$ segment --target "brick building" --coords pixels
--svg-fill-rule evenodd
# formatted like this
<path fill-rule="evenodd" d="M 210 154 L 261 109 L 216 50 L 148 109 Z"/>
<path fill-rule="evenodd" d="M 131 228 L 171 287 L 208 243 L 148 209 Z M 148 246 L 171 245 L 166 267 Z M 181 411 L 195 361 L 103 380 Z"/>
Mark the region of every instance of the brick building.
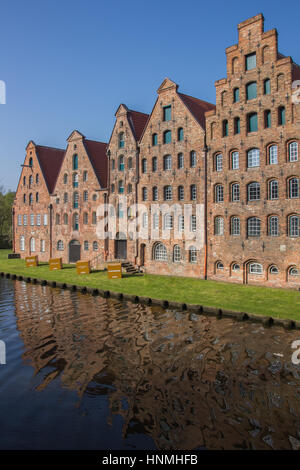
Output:
<path fill-rule="evenodd" d="M 238 24 L 238 43 L 226 49 L 227 77 L 216 82 L 216 106 L 178 91 L 178 85 L 167 78 L 158 89 L 158 96 L 150 115 L 131 110 L 121 103 L 115 115 L 116 121 L 108 144 L 88 140 L 76 130 L 70 135 L 66 150 L 37 146 L 31 141 L 28 145 L 13 211 L 14 235 L 14 250 L 23 256 L 36 253 L 43 261 L 52 256 L 62 257 L 64 262 L 74 262 L 78 259 L 90 259 L 101 265 L 108 260 L 119 259 L 128 261 L 149 273 L 170 274 L 243 283 L 296 288 L 300 287 L 300 227 L 299 190 L 300 94 L 296 87 L 300 78 L 300 68 L 292 59 L 279 53 L 276 29 L 264 32 L 264 19 L 261 14 Z M 99 231 L 99 223 L 105 215 L 105 237 Z"/>
<path fill-rule="evenodd" d="M 282 286 L 299 286 L 300 253 L 299 226 L 300 209 L 299 204 L 299 174 L 300 106 L 293 103 L 292 97 L 294 81 L 300 78 L 300 67 L 293 63 L 292 59 L 278 53 L 276 29 L 264 33 L 264 20 L 261 14 L 238 24 L 238 44 L 226 49 L 227 65 L 227 77 L 216 82 L 216 110 L 206 114 L 208 180 L 207 185 L 208 209 L 207 227 L 208 231 L 208 278 L 237 282 Z"/>

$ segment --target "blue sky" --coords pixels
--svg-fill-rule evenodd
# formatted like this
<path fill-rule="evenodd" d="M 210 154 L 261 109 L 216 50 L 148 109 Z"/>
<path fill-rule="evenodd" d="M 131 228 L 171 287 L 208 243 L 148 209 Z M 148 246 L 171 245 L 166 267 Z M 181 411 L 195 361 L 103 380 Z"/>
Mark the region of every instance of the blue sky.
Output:
<path fill-rule="evenodd" d="M 265 17 L 265 30 L 276 27 L 279 32 L 279 50 L 300 64 L 299 31 L 300 5 L 298 1 L 275 2 L 254 0 L 250 2 L 232 1 L 205 2 L 193 0 L 154 0 L 146 2 L 142 0 L 113 1 L 93 0 L 38 0 L 2 0 L 1 5 L 1 29 L 0 80 L 5 81 L 7 88 L 7 105 L 0 105 L 0 184 L 6 188 L 15 189 L 25 154 L 25 146 L 31 138 L 38 144 L 64 148 L 66 144 L 66 139 L 73 129 L 79 129 L 87 138 L 108 142 L 114 121 L 114 114 L 121 101 L 133 109 L 149 113 L 156 99 L 156 91 L 166 75 L 180 85 L 180 91 L 215 103 L 214 81 L 225 76 L 225 48 L 237 42 L 237 23 L 262 12 Z"/>

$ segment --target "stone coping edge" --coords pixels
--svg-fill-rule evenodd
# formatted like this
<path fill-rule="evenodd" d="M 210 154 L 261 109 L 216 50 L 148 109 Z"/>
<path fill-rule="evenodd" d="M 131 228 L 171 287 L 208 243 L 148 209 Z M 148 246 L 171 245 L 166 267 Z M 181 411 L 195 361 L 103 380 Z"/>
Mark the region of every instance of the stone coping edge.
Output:
<path fill-rule="evenodd" d="M 288 330 L 295 329 L 300 329 L 300 321 L 288 319 L 273 318 L 269 316 L 266 316 L 214 307 L 163 300 L 140 296 L 116 292 L 89 287 L 54 281 L 50 281 L 14 274 L 4 272 L 0 272 L 0 276 L 9 279 L 23 281 L 30 283 L 57 288 L 66 289 L 96 296 L 121 300 L 152 306 L 159 306 L 165 309 L 175 309 L 181 311 L 186 311 L 195 314 L 201 315 L 201 314 L 214 316 L 218 318 L 231 318 L 240 321 L 248 321 L 260 323 L 267 327 L 273 326 L 281 326 Z"/>

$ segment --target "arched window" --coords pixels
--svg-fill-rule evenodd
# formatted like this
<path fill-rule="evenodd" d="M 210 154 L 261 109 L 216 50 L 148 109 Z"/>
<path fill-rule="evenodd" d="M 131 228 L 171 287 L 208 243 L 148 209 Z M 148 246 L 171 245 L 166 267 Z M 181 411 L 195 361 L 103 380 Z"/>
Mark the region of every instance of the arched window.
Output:
<path fill-rule="evenodd" d="M 233 102 L 235 103 L 239 102 L 239 88 L 234 88 L 233 93 Z"/>
<path fill-rule="evenodd" d="M 191 151 L 190 154 L 190 166 L 191 168 L 196 167 L 196 153 L 195 151 Z"/>
<path fill-rule="evenodd" d="M 123 180 L 119 180 L 118 183 L 118 192 L 119 194 L 123 194 L 124 192 L 124 184 Z"/>
<path fill-rule="evenodd" d="M 95 225 L 97 224 L 97 214 L 96 212 L 92 212 L 92 224 Z"/>
<path fill-rule="evenodd" d="M 278 236 L 279 234 L 279 220 L 278 216 L 270 216 L 268 220 L 268 231 L 269 236 Z"/>
<path fill-rule="evenodd" d="M 271 180 L 269 183 L 269 198 L 270 200 L 274 200 L 278 199 L 279 195 L 279 185 L 277 180 Z"/>
<path fill-rule="evenodd" d="M 251 100 L 257 98 L 257 83 L 255 82 L 251 82 L 246 85 L 246 98 L 247 100 Z"/>
<path fill-rule="evenodd" d="M 235 236 L 239 236 L 240 234 L 240 219 L 238 217 L 234 216 L 232 217 L 231 218 L 231 235 Z"/>
<path fill-rule="evenodd" d="M 259 218 L 255 217 L 252 217 L 248 219 L 247 226 L 247 233 L 248 237 L 258 237 L 260 236 L 261 228 L 261 222 Z"/>
<path fill-rule="evenodd" d="M 26 237 L 22 236 L 20 238 L 20 251 L 25 251 L 25 238 Z"/>
<path fill-rule="evenodd" d="M 59 251 L 63 251 L 64 249 L 64 244 L 62 240 L 59 240 L 57 243 L 57 250 Z"/>
<path fill-rule="evenodd" d="M 99 242 L 95 241 L 93 243 L 93 251 L 98 251 L 98 243 Z"/>
<path fill-rule="evenodd" d="M 155 185 L 152 189 L 152 199 L 153 201 L 157 201 L 158 199 L 158 189 Z"/>
<path fill-rule="evenodd" d="M 215 216 L 214 227 L 214 234 L 220 236 L 224 235 L 224 221 L 223 217 L 217 216 L 216 218 Z"/>
<path fill-rule="evenodd" d="M 148 191 L 146 187 L 143 187 L 142 190 L 142 199 L 143 201 L 147 201 L 148 197 Z"/>
<path fill-rule="evenodd" d="M 68 203 L 68 193 L 64 193 L 64 203 Z"/>
<path fill-rule="evenodd" d="M 268 78 L 264 80 L 264 94 L 267 95 L 271 94 L 271 83 L 270 78 L 269 80 Z"/>
<path fill-rule="evenodd" d="M 298 198 L 299 196 L 299 179 L 295 177 L 288 179 L 288 190 L 289 198 Z"/>
<path fill-rule="evenodd" d="M 75 192 L 73 195 L 73 208 L 78 208 L 79 206 L 79 193 Z"/>
<path fill-rule="evenodd" d="M 29 166 L 32 167 L 33 165 L 33 161 L 32 157 L 30 157 L 29 162 Z"/>
<path fill-rule="evenodd" d="M 23 203 L 26 203 L 26 194 L 24 194 L 23 197 Z"/>
<path fill-rule="evenodd" d="M 260 184 L 256 182 L 251 182 L 253 183 L 248 184 L 248 201 L 251 201 L 260 200 Z"/>
<path fill-rule="evenodd" d="M 33 184 L 33 177 L 31 174 L 29 177 L 29 188 L 31 188 Z"/>
<path fill-rule="evenodd" d="M 247 119 L 247 129 L 249 133 L 252 132 L 257 132 L 258 130 L 258 124 L 257 113 L 253 112 L 255 113 L 252 113 L 248 114 Z"/>
<path fill-rule="evenodd" d="M 183 129 L 184 128 L 178 128 L 177 134 L 178 140 L 179 141 L 183 141 L 184 136 Z"/>
<path fill-rule="evenodd" d="M 64 184 L 67 184 L 68 182 L 68 175 L 66 174 L 64 174 L 63 181 Z"/>
<path fill-rule="evenodd" d="M 272 122 L 271 111 L 269 110 L 265 110 L 264 113 L 264 122 L 265 128 L 271 128 Z"/>
<path fill-rule="evenodd" d="M 143 158 L 145 159 L 142 159 L 142 173 L 146 173 L 147 171 L 147 159 Z"/>
<path fill-rule="evenodd" d="M 189 262 L 194 263 L 198 262 L 197 261 L 197 252 L 196 247 L 192 246 L 190 246 L 189 249 Z"/>
<path fill-rule="evenodd" d="M 165 132 L 164 130 L 163 137 L 163 143 L 166 144 L 171 143 L 172 137 L 172 135 L 171 130 L 166 130 Z"/>
<path fill-rule="evenodd" d="M 235 117 L 234 120 L 234 133 L 236 134 L 240 134 L 240 119 L 239 117 Z"/>
<path fill-rule="evenodd" d="M 285 125 L 286 121 L 286 117 L 285 108 L 284 106 L 280 106 L 278 109 L 278 125 Z"/>
<path fill-rule="evenodd" d="M 232 271 L 235 272 L 239 272 L 240 270 L 240 265 L 236 263 L 233 263 L 232 266 Z"/>
<path fill-rule="evenodd" d="M 181 260 L 181 250 L 179 245 L 175 245 L 173 249 L 173 261 L 176 262 L 180 262 Z"/>
<path fill-rule="evenodd" d="M 75 173 L 73 175 L 73 188 L 78 188 L 78 175 L 79 174 Z"/>
<path fill-rule="evenodd" d="M 35 252 L 35 238 L 31 238 L 30 241 L 30 250 L 31 252 Z"/>
<path fill-rule="evenodd" d="M 261 264 L 257 263 L 250 263 L 249 268 L 249 273 L 252 274 L 256 274 L 261 275 L 263 272 L 263 268 Z"/>
<path fill-rule="evenodd" d="M 31 192 L 29 195 L 29 205 L 32 205 L 33 203 L 33 195 Z"/>
<path fill-rule="evenodd" d="M 155 132 L 152 136 L 152 146 L 156 146 L 158 142 L 157 135 Z"/>
<path fill-rule="evenodd" d="M 76 212 L 73 216 L 73 230 L 77 231 L 78 229 L 79 231 L 79 216 Z"/>
<path fill-rule="evenodd" d="M 294 141 L 294 142 L 289 143 L 288 148 L 288 153 L 289 161 L 292 162 L 298 161 L 298 143 Z"/>
<path fill-rule="evenodd" d="M 221 102 L 222 106 L 225 106 L 227 103 L 227 92 L 225 91 L 224 90 L 221 94 Z"/>
<path fill-rule="evenodd" d="M 167 261 L 167 251 L 165 246 L 161 243 L 157 243 L 154 247 L 154 260 L 159 261 Z"/>
<path fill-rule="evenodd" d="M 177 168 L 180 169 L 184 168 L 184 157 L 183 153 L 179 153 L 177 157 Z"/>
<path fill-rule="evenodd" d="M 172 156 L 170 155 L 165 155 L 163 158 L 163 169 L 166 170 L 171 170 L 172 168 Z"/>
<path fill-rule="evenodd" d="M 86 212 L 84 212 L 83 217 L 83 224 L 86 225 L 88 224 L 88 213 Z"/>
<path fill-rule="evenodd" d="M 295 267 L 290 267 L 288 272 L 289 276 L 298 276 L 299 274 L 299 272 L 297 268 Z"/>
<path fill-rule="evenodd" d="M 152 160 L 152 172 L 156 172 L 157 170 L 157 157 L 153 157 Z"/>
<path fill-rule="evenodd" d="M 216 269 L 218 270 L 222 270 L 224 269 L 224 265 L 223 265 L 222 261 L 217 261 L 216 264 Z"/>
<path fill-rule="evenodd" d="M 223 158 L 222 154 L 217 154 L 215 157 L 215 170 L 218 171 L 222 171 L 223 169 Z"/>
<path fill-rule="evenodd" d="M 120 157 L 119 155 L 118 162 L 118 167 L 119 171 L 124 171 L 124 157 L 122 154 Z"/>
<path fill-rule="evenodd" d="M 231 166 L 232 170 L 240 169 L 239 168 L 239 152 L 235 151 L 231 153 Z"/>
<path fill-rule="evenodd" d="M 272 265 L 271 267 L 270 265 L 269 272 L 271 274 L 275 274 L 275 275 L 279 273 L 278 267 L 276 265 Z"/>
<path fill-rule="evenodd" d="M 23 186 L 27 185 L 26 184 L 26 176 L 24 176 L 23 179 Z"/>
<path fill-rule="evenodd" d="M 219 203 L 224 201 L 224 190 L 222 185 L 218 184 L 215 187 L 215 202 Z"/>
<path fill-rule="evenodd" d="M 178 200 L 180 201 L 184 200 L 184 188 L 183 186 L 179 186 L 178 189 Z"/>
<path fill-rule="evenodd" d="M 233 183 L 231 186 L 231 200 L 232 202 L 236 202 L 240 201 L 240 185 L 237 183 Z"/>
<path fill-rule="evenodd" d="M 278 164 L 278 149 L 277 145 L 272 145 L 268 148 L 269 158 L 269 164 Z"/>
<path fill-rule="evenodd" d="M 289 217 L 288 222 L 288 232 L 290 237 L 299 237 L 300 227 L 299 220 L 299 216 L 295 215 L 293 215 Z"/>
<path fill-rule="evenodd" d="M 197 198 L 197 191 L 195 183 L 194 185 L 193 183 L 190 187 L 190 199 L 192 200 L 196 200 Z"/>
<path fill-rule="evenodd" d="M 75 154 L 73 156 L 73 170 L 78 170 L 78 156 L 79 155 Z"/>
<path fill-rule="evenodd" d="M 257 167 L 261 166 L 260 165 L 260 154 L 259 149 L 255 148 L 250 150 L 247 153 L 247 164 L 248 168 Z"/>
<path fill-rule="evenodd" d="M 125 137 L 123 132 L 120 132 L 118 138 L 118 144 L 119 148 L 124 148 L 125 143 L 124 139 Z"/>
<path fill-rule="evenodd" d="M 64 225 L 68 225 L 68 214 L 65 213 L 64 216 Z"/>
<path fill-rule="evenodd" d="M 165 201 L 169 201 L 172 200 L 172 187 L 169 185 L 164 187 L 164 199 Z"/>

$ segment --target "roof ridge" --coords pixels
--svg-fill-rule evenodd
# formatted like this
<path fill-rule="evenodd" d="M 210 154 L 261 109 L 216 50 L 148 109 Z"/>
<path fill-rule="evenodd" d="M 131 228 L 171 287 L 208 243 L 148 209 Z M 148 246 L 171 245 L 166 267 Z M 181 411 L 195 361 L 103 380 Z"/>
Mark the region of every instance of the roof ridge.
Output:
<path fill-rule="evenodd" d="M 208 101 L 204 100 L 200 98 L 194 97 L 194 96 L 179 92 L 177 93 L 180 95 L 181 95 L 185 96 L 189 98 L 192 98 L 199 101 L 203 103 L 205 103 L 215 106 L 215 104 Z"/>
<path fill-rule="evenodd" d="M 91 139 L 84 139 L 85 141 L 99 143 L 106 145 L 108 145 L 108 143 L 104 142 Z"/>
<path fill-rule="evenodd" d="M 36 147 L 40 147 L 45 148 L 56 150 L 64 151 L 65 153 L 66 149 L 64 149 L 56 147 L 52 147 L 38 144 L 37 143 Z"/>

